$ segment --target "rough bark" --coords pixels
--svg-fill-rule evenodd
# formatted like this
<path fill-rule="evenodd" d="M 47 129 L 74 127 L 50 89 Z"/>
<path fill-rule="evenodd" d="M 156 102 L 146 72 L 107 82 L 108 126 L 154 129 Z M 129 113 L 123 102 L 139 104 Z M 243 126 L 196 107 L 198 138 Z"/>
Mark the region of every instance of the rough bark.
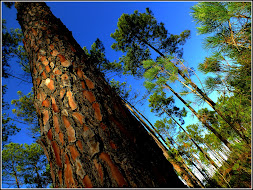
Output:
<path fill-rule="evenodd" d="M 42 146 L 50 164 L 54 187 L 173 187 L 185 187 L 174 171 L 170 163 L 164 158 L 163 153 L 152 138 L 137 120 L 122 103 L 121 100 L 106 82 L 102 74 L 87 60 L 83 50 L 74 39 L 70 31 L 52 13 L 46 3 L 23 3 L 19 2 L 15 4 L 18 12 L 17 16 L 24 35 L 24 45 L 29 59 L 32 76 L 35 99 L 35 105 L 41 129 L 41 138 L 39 142 Z"/>

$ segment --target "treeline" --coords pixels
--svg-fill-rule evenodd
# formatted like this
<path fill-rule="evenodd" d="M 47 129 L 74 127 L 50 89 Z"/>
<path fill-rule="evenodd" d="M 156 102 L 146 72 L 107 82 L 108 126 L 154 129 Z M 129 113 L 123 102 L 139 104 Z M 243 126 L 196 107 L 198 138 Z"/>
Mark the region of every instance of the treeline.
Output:
<path fill-rule="evenodd" d="M 188 67 L 183 55 L 183 46 L 192 33 L 188 30 L 183 31 L 178 35 L 170 34 L 163 23 L 157 21 L 151 10 L 147 8 L 145 14 L 136 11 L 132 14 L 122 14 L 118 21 L 117 28 L 111 36 L 115 41 L 111 47 L 116 51 L 121 51 L 124 55 L 117 61 L 111 62 L 106 58 L 105 49 L 101 41 L 97 39 L 90 49 L 83 48 L 87 55 L 89 61 L 94 64 L 103 73 L 112 86 L 124 100 L 124 103 L 150 133 L 164 153 L 182 180 L 190 187 L 220 187 L 233 188 L 242 187 L 251 188 L 251 182 L 251 2 L 201 2 L 192 7 L 191 14 L 197 25 L 198 34 L 207 36 L 204 41 L 205 49 L 212 51 L 211 55 L 198 65 L 198 70 L 207 75 L 204 79 L 199 77 L 194 68 Z M 29 184 L 33 187 L 47 187 L 51 182 L 49 166 L 45 167 L 47 162 L 41 148 L 37 144 L 23 145 L 9 142 L 9 137 L 19 131 L 18 127 L 10 123 L 13 120 L 25 123 L 29 126 L 32 136 L 36 140 L 40 136 L 37 118 L 33 104 L 33 92 L 26 95 L 19 91 L 20 98 L 11 102 L 17 107 L 13 111 L 17 117 L 10 118 L 3 114 L 3 181 L 20 187 L 20 184 Z M 19 58 L 23 71 L 30 72 L 24 49 L 19 45 L 22 39 L 21 32 L 17 29 L 9 32 L 3 23 L 3 77 L 13 77 L 9 69 L 11 57 L 15 56 Z M 138 79 L 145 79 L 144 86 L 147 91 L 146 95 L 133 93 L 129 84 L 116 81 L 109 77 L 111 73 L 122 75 L 131 75 Z M 136 98 L 142 99 L 141 102 L 148 102 L 151 111 L 161 118 L 152 125 L 139 110 L 133 106 Z M 189 125 L 185 122 L 185 118 L 190 114 L 199 119 L 197 123 Z M 175 100 L 182 102 L 183 107 L 177 107 Z M 211 94 L 217 94 L 217 101 L 211 99 Z M 196 104 L 203 105 L 208 108 L 197 107 Z M 7 102 L 4 107 L 8 109 Z M 42 166 L 37 166 L 38 161 Z"/>

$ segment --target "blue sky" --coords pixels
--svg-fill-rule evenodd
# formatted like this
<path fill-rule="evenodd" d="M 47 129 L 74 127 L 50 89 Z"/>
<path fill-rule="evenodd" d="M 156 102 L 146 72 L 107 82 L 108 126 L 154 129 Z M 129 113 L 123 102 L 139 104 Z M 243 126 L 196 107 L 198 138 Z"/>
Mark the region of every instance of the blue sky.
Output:
<path fill-rule="evenodd" d="M 158 21 L 165 23 L 165 26 L 169 33 L 178 34 L 187 29 L 191 30 L 191 37 L 184 46 L 184 58 L 190 67 L 194 67 L 196 71 L 198 63 L 202 62 L 209 53 L 202 48 L 202 44 L 204 36 L 197 35 L 196 30 L 196 26 L 190 14 L 191 10 L 189 9 L 197 2 L 47 2 L 47 4 L 51 9 L 54 15 L 60 19 L 73 34 L 74 37 L 81 46 L 81 47 L 85 46 L 89 49 L 94 41 L 98 38 L 104 43 L 107 58 L 111 61 L 118 60 L 122 53 L 113 51 L 110 47 L 114 41 L 110 36 L 117 28 L 117 22 L 119 17 L 124 13 L 132 14 L 136 9 L 140 12 L 145 12 L 145 8 L 149 7 Z M 18 99 L 17 91 L 20 90 L 26 94 L 31 91 L 31 85 L 20 81 L 12 78 L 8 79 L 3 79 L 2 84 L 8 84 L 8 90 L 4 100 L 9 102 L 13 99 Z M 7 20 L 7 28 L 20 28 L 20 27 L 16 19 L 17 10 L 13 7 L 9 9 L 2 5 L 2 18 Z M 16 124 L 23 130 L 11 138 L 12 142 L 30 144 L 32 140 L 27 133 L 26 126 L 24 125 Z M 137 81 L 130 77 L 124 76 L 120 78 L 115 76 L 115 79 L 128 82 L 135 91 L 142 88 L 142 81 Z M 149 112 L 149 109 L 146 103 L 144 106 L 136 105 L 137 108 L 154 123 L 157 118 Z M 20 66 L 13 59 L 12 66 L 12 70 L 18 77 L 22 72 Z M 185 124 L 189 124 L 195 121 L 192 117 L 188 117 Z M 201 73 L 197 72 L 201 78 L 205 77 Z M 175 101 L 178 106 L 182 105 L 179 101 Z M 12 117 L 11 110 L 8 114 Z M 14 108 L 11 104 L 10 110 Z"/>

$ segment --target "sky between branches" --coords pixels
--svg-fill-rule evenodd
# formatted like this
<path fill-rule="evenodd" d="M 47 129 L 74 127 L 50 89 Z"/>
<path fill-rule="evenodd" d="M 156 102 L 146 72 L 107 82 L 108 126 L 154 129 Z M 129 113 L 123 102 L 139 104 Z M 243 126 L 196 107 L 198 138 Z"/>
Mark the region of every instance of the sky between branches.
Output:
<path fill-rule="evenodd" d="M 111 61 L 118 60 L 122 53 L 113 51 L 110 47 L 114 41 L 110 36 L 117 28 L 117 23 L 118 19 L 123 13 L 132 14 L 136 9 L 140 12 L 145 12 L 145 8 L 149 7 L 158 21 L 165 23 L 165 28 L 172 34 L 179 34 L 186 29 L 191 30 L 191 37 L 184 46 L 184 58 L 188 66 L 193 67 L 196 72 L 198 63 L 202 62 L 208 54 L 208 52 L 202 49 L 203 35 L 199 36 L 196 32 L 196 27 L 190 14 L 190 8 L 197 3 L 192 2 L 46 2 L 55 16 L 61 19 L 61 20 L 72 33 L 74 37 L 80 45 L 82 47 L 86 46 L 88 50 L 98 37 L 102 41 L 105 47 L 106 57 Z M 32 85 L 13 78 L 2 80 L 2 85 L 7 84 L 8 89 L 5 98 L 6 102 L 10 103 L 12 99 L 18 99 L 17 91 L 19 90 L 26 94 L 30 92 Z M 2 18 L 6 20 L 8 29 L 13 28 L 20 28 L 20 27 L 16 19 L 17 10 L 13 7 L 9 10 L 6 6 L 2 4 Z M 30 144 L 33 140 L 27 133 L 26 126 L 18 123 L 17 126 L 22 129 L 16 136 L 11 137 L 11 141 L 17 143 L 25 143 Z M 126 82 L 132 86 L 133 91 L 144 89 L 143 85 L 143 80 L 136 80 L 132 77 L 122 76 L 123 77 L 115 76 L 113 78 L 122 82 Z M 140 110 L 153 124 L 158 118 L 151 113 L 147 102 L 144 106 L 136 105 L 136 108 Z M 21 66 L 14 60 L 10 63 L 12 74 L 18 77 L 22 77 L 22 73 Z M 185 123 L 185 126 L 198 120 L 193 120 L 190 111 Z M 182 107 L 182 103 L 175 98 L 177 107 Z M 10 105 L 9 116 L 14 117 L 11 111 L 15 106 Z M 198 72 L 197 72 L 200 78 L 207 77 Z M 215 95 L 210 97 L 215 101 L 216 101 Z M 198 84 L 197 79 L 194 78 L 195 82 Z"/>

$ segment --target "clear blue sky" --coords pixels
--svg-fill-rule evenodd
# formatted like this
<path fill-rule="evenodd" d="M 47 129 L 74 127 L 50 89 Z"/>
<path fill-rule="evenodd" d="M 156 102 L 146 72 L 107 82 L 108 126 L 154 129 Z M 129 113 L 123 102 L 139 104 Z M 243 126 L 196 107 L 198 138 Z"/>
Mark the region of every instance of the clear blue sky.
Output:
<path fill-rule="evenodd" d="M 67 27 L 72 32 L 74 37 L 81 46 L 81 47 L 85 46 L 89 49 L 94 41 L 98 38 L 102 41 L 105 47 L 107 57 L 110 61 L 117 60 L 122 54 L 111 49 L 110 47 L 114 41 L 109 35 L 114 32 L 117 27 L 118 18 L 124 13 L 128 13 L 130 14 L 137 10 L 141 12 L 145 12 L 145 8 L 149 7 L 158 21 L 165 23 L 165 26 L 168 31 L 173 34 L 179 34 L 184 30 L 188 29 L 191 30 L 191 38 L 189 39 L 184 47 L 184 58 L 190 67 L 194 67 L 196 71 L 198 63 L 202 62 L 207 55 L 207 52 L 202 49 L 202 44 L 204 36 L 198 36 L 196 33 L 196 26 L 190 14 L 191 10 L 190 9 L 196 2 L 47 2 L 47 4 L 51 9 L 54 15 L 59 18 Z M 18 99 L 17 91 L 20 90 L 26 94 L 26 93 L 30 92 L 32 86 L 20 81 L 16 79 L 11 78 L 9 79 L 3 79 L 2 84 L 8 84 L 8 90 L 4 100 L 10 103 L 12 99 Z M 7 28 L 20 28 L 20 27 L 16 19 L 17 10 L 13 7 L 9 9 L 2 5 L 2 18 L 7 20 Z M 32 140 L 27 133 L 26 126 L 24 125 L 16 124 L 23 129 L 15 136 L 12 137 L 12 141 L 18 143 L 26 143 L 30 144 Z M 142 84 L 142 81 L 136 81 L 130 77 L 130 78 L 124 76 L 119 80 L 126 81 L 133 86 L 133 90 L 138 90 Z M 156 117 L 148 111 L 149 109 L 146 104 L 145 106 L 137 106 L 154 124 Z M 13 73 L 15 73 L 18 77 L 22 72 L 20 66 L 14 60 L 11 64 Z M 176 105 L 182 105 L 178 100 Z M 190 123 L 191 119 L 190 117 L 186 122 Z M 11 104 L 10 110 L 14 108 Z M 198 73 L 202 78 L 203 76 L 199 72 Z M 10 116 L 12 117 L 11 111 L 9 111 Z"/>

